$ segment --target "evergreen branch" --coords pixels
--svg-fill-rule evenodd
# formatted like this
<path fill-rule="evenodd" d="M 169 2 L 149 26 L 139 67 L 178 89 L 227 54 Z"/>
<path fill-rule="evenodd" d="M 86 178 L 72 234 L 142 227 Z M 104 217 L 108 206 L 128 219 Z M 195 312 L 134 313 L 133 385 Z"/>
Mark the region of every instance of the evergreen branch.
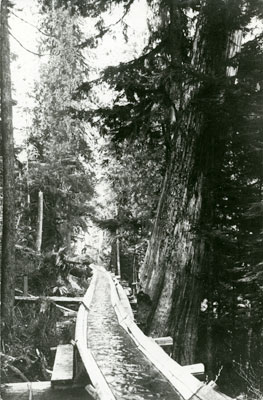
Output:
<path fill-rule="evenodd" d="M 105 33 L 110 30 L 110 28 L 117 25 L 124 20 L 124 19 L 128 13 L 132 4 L 134 1 L 135 0 L 130 0 L 128 4 L 125 6 L 125 10 L 124 13 L 119 20 L 118 20 L 114 23 L 110 24 L 106 29 L 105 27 Z"/>
<path fill-rule="evenodd" d="M 46 54 L 43 54 L 37 53 L 28 49 L 13 35 L 9 29 L 9 33 L 11 37 L 12 36 L 13 38 L 23 49 L 32 54 L 40 57 L 44 56 Z"/>
<path fill-rule="evenodd" d="M 147 53 L 145 54 L 143 54 L 137 58 L 121 64 L 123 66 L 128 66 L 132 65 L 133 66 L 138 63 L 145 60 L 146 59 L 150 56 L 151 56 L 157 53 L 163 46 L 163 42 L 160 42 L 158 45 Z M 120 67 L 118 66 L 115 68 L 117 69 Z M 111 66 L 110 68 L 112 68 Z"/>
<path fill-rule="evenodd" d="M 111 28 L 117 25 L 124 20 L 124 19 L 127 15 L 134 0 L 130 0 L 128 4 L 125 6 L 125 10 L 123 15 L 115 22 L 111 24 L 106 27 L 102 27 L 100 33 L 98 33 L 95 37 L 86 39 L 86 40 L 79 45 L 80 48 L 83 48 L 87 46 L 88 45 L 90 45 L 91 41 L 93 41 L 97 39 L 102 38 L 105 34 L 109 32 Z"/>
<path fill-rule="evenodd" d="M 36 26 L 28 21 L 22 18 L 17 15 L 12 11 L 10 9 L 10 13 L 14 15 L 15 17 L 19 19 L 23 22 L 26 23 L 31 26 L 37 30 L 42 34 L 48 37 L 54 37 L 54 36 L 47 34 L 41 30 Z"/>
<path fill-rule="evenodd" d="M 94 84 L 99 84 L 103 82 L 105 79 L 107 82 L 107 73 L 110 69 L 110 71 L 115 73 L 116 75 L 119 71 L 120 67 L 124 68 L 126 67 L 128 68 L 137 64 L 151 56 L 155 54 L 162 48 L 163 44 L 164 43 L 160 43 L 153 49 L 148 52 L 148 53 L 144 54 L 137 58 L 132 60 L 125 63 L 122 63 L 115 67 L 107 67 L 103 72 L 100 78 L 97 78 L 91 81 L 83 82 L 79 87 L 77 91 L 78 93 L 82 91 L 89 91 Z"/>

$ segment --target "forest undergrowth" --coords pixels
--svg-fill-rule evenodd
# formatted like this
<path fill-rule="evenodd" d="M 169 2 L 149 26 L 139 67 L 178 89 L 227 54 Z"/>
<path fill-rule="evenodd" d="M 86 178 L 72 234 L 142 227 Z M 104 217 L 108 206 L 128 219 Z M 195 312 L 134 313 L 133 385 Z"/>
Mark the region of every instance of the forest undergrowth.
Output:
<path fill-rule="evenodd" d="M 88 288 L 91 271 L 89 267 L 80 263 L 75 265 L 65 261 L 66 254 L 64 250 L 56 253 L 50 253 L 43 257 L 39 263 L 39 267 L 29 274 L 28 278 L 29 286 L 29 295 L 40 296 L 38 300 L 29 302 L 17 301 L 14 308 L 14 317 L 12 329 L 8 336 L 2 341 L 1 364 L 1 371 L 2 383 L 45 381 L 50 380 L 54 363 L 57 345 L 70 343 L 74 338 L 76 316 L 78 308 L 78 304 L 62 307 L 46 296 L 55 296 L 78 297 L 83 295 Z M 16 294 L 21 296 L 23 293 L 21 289 L 22 282 L 17 280 Z"/>

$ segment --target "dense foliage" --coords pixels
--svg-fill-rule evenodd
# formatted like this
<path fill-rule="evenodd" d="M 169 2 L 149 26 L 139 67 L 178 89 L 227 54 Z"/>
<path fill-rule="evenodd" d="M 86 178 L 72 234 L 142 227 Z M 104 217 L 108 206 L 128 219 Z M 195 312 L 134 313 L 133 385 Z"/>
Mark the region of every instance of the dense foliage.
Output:
<path fill-rule="evenodd" d="M 47 55 L 47 59 L 41 66 L 39 83 L 36 89 L 36 97 L 37 105 L 34 111 L 33 127 L 29 139 L 28 188 L 34 207 L 36 203 L 36 198 L 39 190 L 44 192 L 44 246 L 62 245 L 67 235 L 73 234 L 75 229 L 85 226 L 84 216 L 91 211 L 89 201 L 93 192 L 93 173 L 91 167 L 92 157 L 86 131 L 87 127 L 84 123 L 72 118 L 68 112 L 68 108 L 73 104 L 78 107 L 77 103 L 72 100 L 73 93 L 88 72 L 84 60 L 78 47 L 81 37 L 77 22 L 77 16 L 71 16 L 68 10 L 61 8 L 45 13 L 43 27 L 48 35 L 41 45 L 41 51 Z"/>

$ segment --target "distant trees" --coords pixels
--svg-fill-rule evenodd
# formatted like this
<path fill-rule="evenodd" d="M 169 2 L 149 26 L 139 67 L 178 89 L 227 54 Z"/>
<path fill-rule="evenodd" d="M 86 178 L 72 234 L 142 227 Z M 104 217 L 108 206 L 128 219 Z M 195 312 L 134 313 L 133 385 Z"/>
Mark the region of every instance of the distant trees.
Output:
<path fill-rule="evenodd" d="M 46 54 L 46 59 L 42 64 L 40 70 L 40 80 L 35 92 L 36 100 L 36 106 L 34 110 L 33 125 L 29 139 L 29 161 L 28 180 L 31 199 L 31 206 L 35 209 L 33 215 L 35 226 L 37 213 L 38 195 L 39 191 L 43 192 L 44 201 L 43 234 L 43 248 L 69 244 L 71 235 L 79 227 L 85 227 L 84 216 L 92 210 L 89 204 L 93 191 L 93 172 L 91 166 L 92 155 L 88 141 L 87 125 L 70 115 L 70 106 L 79 107 L 78 102 L 73 99 L 75 90 L 87 75 L 88 71 L 79 47 L 81 36 L 78 26 L 78 15 L 72 15 L 69 9 L 62 8 L 47 10 L 43 17 L 43 24 L 42 29 L 46 34 L 41 43 L 41 52 Z"/>
<path fill-rule="evenodd" d="M 9 5 L 7 0 L 1 1 L 1 93 L 1 122 L 2 144 L 3 168 L 3 224 L 2 247 L 1 278 L 1 312 L 3 333 L 7 334 L 12 325 L 13 319 L 14 295 L 14 281 L 15 259 L 15 191 L 14 156 L 13 128 L 12 111 L 11 76 L 10 69 L 10 50 L 8 26 L 8 9 Z"/>

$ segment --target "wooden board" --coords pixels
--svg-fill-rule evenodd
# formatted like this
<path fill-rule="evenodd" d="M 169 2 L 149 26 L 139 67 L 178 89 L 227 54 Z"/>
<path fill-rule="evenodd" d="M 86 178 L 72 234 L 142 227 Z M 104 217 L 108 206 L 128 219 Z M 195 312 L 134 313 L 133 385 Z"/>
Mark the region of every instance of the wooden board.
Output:
<path fill-rule="evenodd" d="M 126 316 L 126 315 L 133 320 L 134 318 L 133 312 L 129 301 L 124 289 L 123 289 L 121 285 L 118 282 L 114 284 L 119 298 L 119 300 Z"/>
<path fill-rule="evenodd" d="M 183 366 L 184 370 L 188 371 L 190 373 L 194 376 L 198 378 L 199 380 L 204 381 L 205 379 L 205 367 L 203 363 L 198 363 L 196 364 L 195 364 Z"/>
<path fill-rule="evenodd" d="M 101 400 L 116 400 L 107 383 L 94 358 L 92 354 L 90 349 L 87 348 L 87 333 L 88 311 L 91 306 L 93 296 L 96 284 L 97 277 L 97 273 L 96 269 L 100 269 L 97 266 L 94 270 L 93 276 L 89 287 L 87 291 L 82 304 L 80 305 L 77 316 L 75 332 L 75 340 L 77 348 L 83 364 L 86 370 L 94 389 L 89 385 L 86 386 L 86 391 L 90 394 L 92 389 L 92 398 L 98 398 Z"/>
<path fill-rule="evenodd" d="M 41 299 L 45 300 L 46 299 L 56 302 L 65 303 L 77 303 L 82 302 L 83 298 L 84 297 L 75 297 L 57 296 L 15 296 L 15 300 L 18 301 L 35 301 Z"/>
<path fill-rule="evenodd" d="M 87 323 L 88 313 L 87 309 L 82 303 L 79 309 L 76 323 L 76 327 L 75 340 L 82 362 L 93 385 L 95 391 L 101 400 L 116 400 L 108 385 L 95 360 L 94 359 L 90 349 L 87 348 Z M 89 394 L 91 392 L 88 390 Z"/>
<path fill-rule="evenodd" d="M 173 344 L 173 338 L 169 336 L 165 337 L 153 338 L 156 343 L 160 346 L 162 347 L 167 346 L 172 346 Z"/>
<path fill-rule="evenodd" d="M 46 381 L 44 382 L 29 382 L 13 383 L 5 384 L 1 385 L 1 395 L 4 400 L 10 399 L 15 400 L 29 399 L 30 393 L 32 398 L 36 399 L 41 398 L 41 396 L 48 392 L 51 388 L 51 381 Z"/>
<path fill-rule="evenodd" d="M 15 383 L 5 384 L 1 385 L 1 395 L 3 400 L 30 400 L 28 399 L 37 400 L 94 400 L 94 398 L 88 394 L 85 388 L 79 388 L 74 386 L 60 390 L 52 389 L 50 380 L 45 382 L 29 382 Z"/>
<path fill-rule="evenodd" d="M 218 391 L 218 388 L 215 386 L 213 381 L 212 380 L 209 384 L 205 385 L 193 396 L 191 400 L 230 400 L 232 399 L 228 396 Z"/>
<path fill-rule="evenodd" d="M 195 377 L 166 354 L 162 348 L 151 338 L 144 335 L 134 321 L 129 318 L 123 308 L 118 295 L 116 292 L 116 287 L 110 275 L 109 276 L 111 288 L 111 300 L 117 316 L 119 323 L 126 331 L 138 347 L 167 379 L 181 396 L 186 400 L 222 400 L 226 399 L 230 400 L 230 398 L 221 393 L 215 391 L 213 387 L 210 385 L 209 389 Z M 199 398 L 199 392 L 203 396 Z M 213 399 L 213 392 L 215 396 Z"/>
<path fill-rule="evenodd" d="M 72 344 L 68 344 L 64 345 L 58 345 L 55 359 L 53 371 L 51 379 L 52 386 L 56 384 L 57 383 L 71 383 L 73 380 L 73 348 Z"/>

